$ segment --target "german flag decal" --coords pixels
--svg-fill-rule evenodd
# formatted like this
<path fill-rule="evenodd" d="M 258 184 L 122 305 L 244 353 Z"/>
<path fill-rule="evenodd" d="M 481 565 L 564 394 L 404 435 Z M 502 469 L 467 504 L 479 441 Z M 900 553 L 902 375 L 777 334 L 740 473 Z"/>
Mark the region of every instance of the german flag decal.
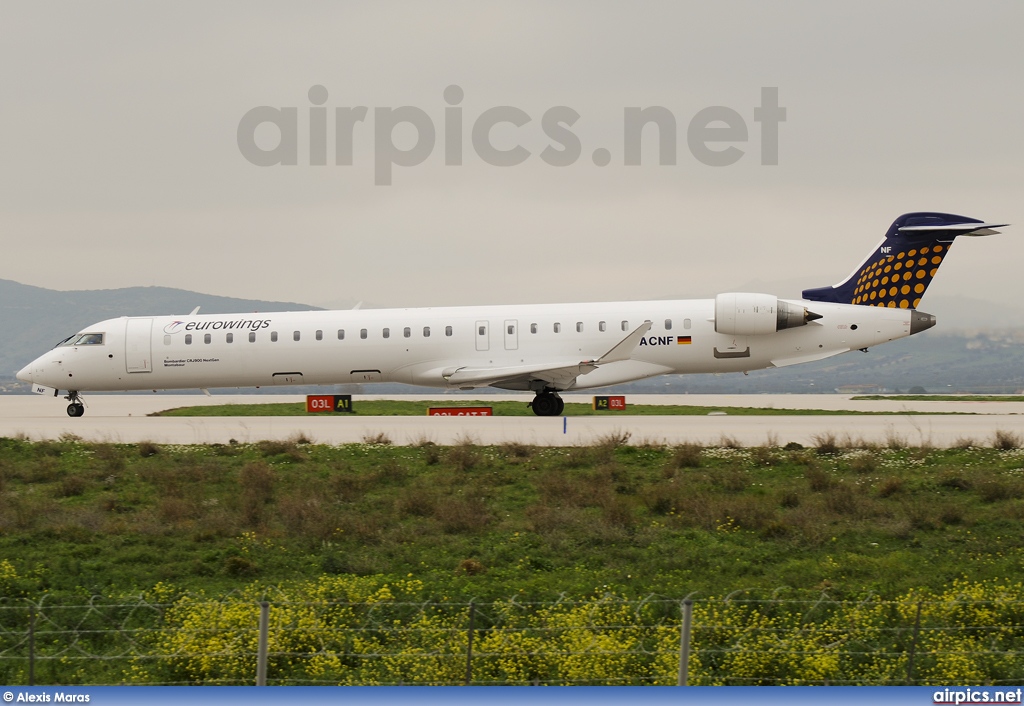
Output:
<path fill-rule="evenodd" d="M 687 345 L 692 343 L 691 336 L 677 336 L 677 345 Z"/>

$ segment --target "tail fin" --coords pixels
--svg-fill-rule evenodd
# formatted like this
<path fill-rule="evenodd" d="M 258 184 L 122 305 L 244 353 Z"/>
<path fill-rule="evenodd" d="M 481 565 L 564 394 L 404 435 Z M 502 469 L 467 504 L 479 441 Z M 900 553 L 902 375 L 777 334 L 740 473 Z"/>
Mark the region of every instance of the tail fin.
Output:
<path fill-rule="evenodd" d="M 994 234 L 993 228 L 1008 225 L 985 223 L 976 219 L 951 214 L 928 212 L 916 212 L 902 215 L 893 222 L 882 241 L 859 267 L 844 282 L 832 286 L 804 290 L 802 296 L 806 300 L 898 308 L 916 308 L 956 237 L 965 235 L 978 236 Z"/>

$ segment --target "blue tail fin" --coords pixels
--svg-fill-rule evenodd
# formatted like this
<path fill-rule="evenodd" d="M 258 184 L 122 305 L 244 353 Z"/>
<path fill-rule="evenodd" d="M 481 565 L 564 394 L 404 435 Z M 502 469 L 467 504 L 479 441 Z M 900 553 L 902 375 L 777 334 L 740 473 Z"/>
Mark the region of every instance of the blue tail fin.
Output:
<path fill-rule="evenodd" d="M 917 212 L 902 215 L 893 222 L 883 240 L 860 266 L 842 283 L 832 286 L 804 290 L 802 296 L 807 300 L 861 305 L 916 309 L 921 299 L 956 237 L 966 235 L 977 236 L 997 233 L 991 229 L 1005 225 L 985 223 L 976 219 L 951 214 L 928 212 Z"/>

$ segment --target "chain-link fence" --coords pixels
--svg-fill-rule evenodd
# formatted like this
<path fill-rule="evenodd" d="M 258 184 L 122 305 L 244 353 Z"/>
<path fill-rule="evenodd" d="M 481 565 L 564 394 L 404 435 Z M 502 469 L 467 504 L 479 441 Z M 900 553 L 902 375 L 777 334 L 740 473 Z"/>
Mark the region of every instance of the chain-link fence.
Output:
<path fill-rule="evenodd" d="M 628 600 L 612 595 L 580 601 L 410 602 L 381 594 L 359 602 L 253 600 L 251 596 L 232 595 L 216 600 L 185 595 L 168 602 L 94 600 L 74 604 L 44 601 L 0 604 L 0 681 L 10 684 L 508 684 L 664 684 L 1018 684 L 1024 681 L 1024 600 L 886 600 L 839 601 L 823 596 L 815 600 Z"/>

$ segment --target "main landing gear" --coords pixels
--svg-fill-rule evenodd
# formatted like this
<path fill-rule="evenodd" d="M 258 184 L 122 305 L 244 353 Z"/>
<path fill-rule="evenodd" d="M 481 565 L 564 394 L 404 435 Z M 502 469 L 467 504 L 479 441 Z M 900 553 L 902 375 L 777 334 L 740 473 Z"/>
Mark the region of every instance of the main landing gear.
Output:
<path fill-rule="evenodd" d="M 67 413 L 69 417 L 80 417 L 84 415 L 85 408 L 77 391 L 69 391 L 65 397 L 70 403 L 67 408 Z"/>
<path fill-rule="evenodd" d="M 560 396 L 554 391 L 550 390 L 542 390 L 537 393 L 534 399 L 530 404 L 534 413 L 538 416 L 556 416 L 561 415 L 564 409 L 564 402 Z"/>

